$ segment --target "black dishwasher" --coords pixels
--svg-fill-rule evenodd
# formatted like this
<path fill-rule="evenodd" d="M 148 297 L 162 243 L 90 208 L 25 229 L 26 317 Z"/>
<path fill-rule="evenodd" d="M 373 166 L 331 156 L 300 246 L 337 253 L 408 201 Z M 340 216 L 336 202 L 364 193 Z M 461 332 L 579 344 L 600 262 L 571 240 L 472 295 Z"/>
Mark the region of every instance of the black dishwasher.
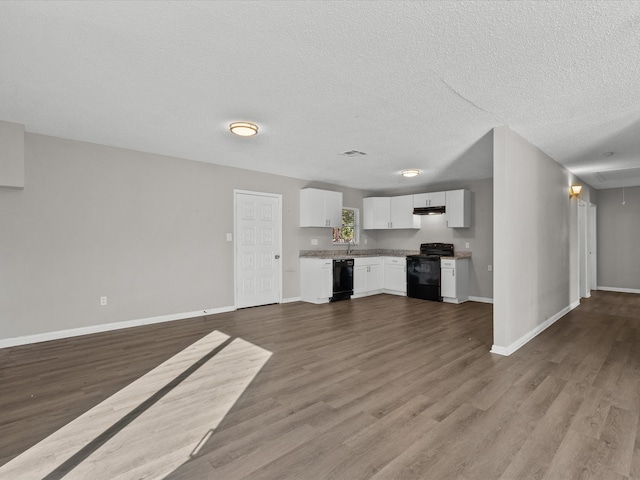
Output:
<path fill-rule="evenodd" d="M 330 299 L 331 302 L 349 299 L 353 293 L 353 275 L 354 259 L 335 259 L 333 262 L 333 295 Z"/>

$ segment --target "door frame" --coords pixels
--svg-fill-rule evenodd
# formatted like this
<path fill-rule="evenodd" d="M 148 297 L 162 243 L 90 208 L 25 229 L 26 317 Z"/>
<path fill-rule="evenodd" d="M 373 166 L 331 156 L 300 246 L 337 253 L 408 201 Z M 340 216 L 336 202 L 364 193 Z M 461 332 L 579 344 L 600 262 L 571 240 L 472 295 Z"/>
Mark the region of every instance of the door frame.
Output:
<path fill-rule="evenodd" d="M 588 256 L 588 264 L 587 269 L 589 273 L 589 283 L 588 285 L 591 290 L 598 290 L 597 279 L 597 205 L 589 202 L 588 207 L 588 216 L 587 220 L 588 230 L 587 246 Z"/>
<path fill-rule="evenodd" d="M 588 208 L 587 203 L 579 199 L 578 204 L 578 241 L 579 263 L 579 295 L 583 298 L 588 298 L 591 296 L 590 291 L 590 279 L 588 245 Z"/>
<path fill-rule="evenodd" d="M 238 309 L 238 276 L 237 272 L 238 260 L 238 224 L 237 211 L 238 195 L 250 195 L 264 197 L 274 198 L 278 199 L 279 228 L 278 249 L 280 253 L 279 272 L 279 283 L 278 287 L 279 293 L 278 303 L 283 303 L 283 265 L 282 242 L 282 232 L 283 220 L 282 213 L 283 209 L 282 200 L 282 194 L 235 189 L 234 188 L 233 193 L 234 197 L 233 204 L 233 217 L 234 221 L 233 230 L 233 240 L 234 264 L 233 262 L 234 273 L 233 277 L 234 281 L 234 307 Z"/>

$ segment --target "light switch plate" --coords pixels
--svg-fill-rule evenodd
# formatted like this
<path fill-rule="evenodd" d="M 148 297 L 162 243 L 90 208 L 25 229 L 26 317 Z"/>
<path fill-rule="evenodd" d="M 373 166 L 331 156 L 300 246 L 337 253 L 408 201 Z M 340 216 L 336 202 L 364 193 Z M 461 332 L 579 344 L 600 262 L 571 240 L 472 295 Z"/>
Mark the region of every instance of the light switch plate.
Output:
<path fill-rule="evenodd" d="M 226 233 L 226 238 L 227 242 L 231 242 L 232 240 L 232 233 Z"/>

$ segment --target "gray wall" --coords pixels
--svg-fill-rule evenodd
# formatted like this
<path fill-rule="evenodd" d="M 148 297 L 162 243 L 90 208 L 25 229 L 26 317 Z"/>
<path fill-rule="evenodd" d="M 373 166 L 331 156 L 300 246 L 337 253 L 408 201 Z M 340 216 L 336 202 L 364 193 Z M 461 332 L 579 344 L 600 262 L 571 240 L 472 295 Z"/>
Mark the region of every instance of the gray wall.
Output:
<path fill-rule="evenodd" d="M 579 261 L 577 219 L 578 200 L 569 198 L 569 186 L 575 182 L 584 185 L 581 198 L 588 203 L 590 199 L 590 188 L 547 155 L 507 127 L 494 128 L 494 347 L 510 352 L 534 335 L 545 322 L 579 300 Z"/>
<path fill-rule="evenodd" d="M 233 232 L 233 189 L 283 194 L 283 295 L 285 299 L 299 296 L 299 250 L 308 248 L 309 239 L 314 236 L 330 244 L 331 234 L 328 229 L 303 229 L 299 227 L 299 190 L 310 183 L 301 180 L 27 133 L 25 137 L 26 188 L 22 190 L 0 189 L 0 272 L 0 339 L 190 312 L 206 309 L 233 307 L 233 243 L 226 241 L 226 233 Z M 361 206 L 363 192 L 333 187 L 344 192 L 346 202 Z M 100 307 L 100 296 L 108 296 L 108 306 Z"/>
<path fill-rule="evenodd" d="M 385 192 L 386 195 L 442 191 L 460 189 L 467 189 L 471 191 L 471 228 L 449 228 L 445 226 L 445 215 L 421 216 L 421 230 L 377 230 L 365 232 L 366 237 L 373 241 L 378 248 L 418 249 L 421 243 L 430 242 L 438 242 L 453 243 L 456 251 L 461 250 L 470 250 L 472 254 L 470 265 L 470 295 L 474 297 L 493 298 L 493 273 L 488 270 L 488 266 L 493 264 L 493 179 L 487 179 L 460 183 L 435 185 L 414 190 Z M 470 246 L 466 248 L 467 241 Z"/>
<path fill-rule="evenodd" d="M 25 190 L 0 189 L 0 271 L 0 340 L 58 331 L 233 306 L 233 242 L 226 242 L 226 234 L 233 232 L 233 189 L 283 194 L 283 299 L 299 297 L 299 250 L 344 248 L 331 245 L 331 229 L 299 227 L 299 190 L 307 186 L 343 191 L 344 205 L 362 209 L 362 199 L 370 192 L 273 175 L 28 133 L 24 136 Z M 491 239 L 492 185 L 491 179 L 462 184 L 437 186 L 399 193 L 468 188 L 472 191 L 472 227 L 468 229 L 447 229 L 443 217 L 422 217 L 422 231 L 363 231 L 360 248 L 417 249 L 420 243 L 431 241 L 453 242 L 460 251 L 468 240 L 472 251 L 471 296 L 492 298 L 491 273 L 486 270 L 492 259 Z M 99 297 L 108 296 L 108 306 L 99 306 Z M 318 239 L 318 246 L 311 246 L 311 239 Z"/>
<path fill-rule="evenodd" d="M 0 121 L 0 187 L 11 188 L 24 188 L 24 125 L 2 121 Z"/>
<path fill-rule="evenodd" d="M 598 286 L 609 288 L 627 290 L 640 290 L 640 253 L 638 249 L 638 242 L 640 238 L 640 187 L 626 187 L 624 191 L 625 204 L 622 205 L 623 193 L 622 188 L 598 190 L 597 213 L 597 268 Z"/>

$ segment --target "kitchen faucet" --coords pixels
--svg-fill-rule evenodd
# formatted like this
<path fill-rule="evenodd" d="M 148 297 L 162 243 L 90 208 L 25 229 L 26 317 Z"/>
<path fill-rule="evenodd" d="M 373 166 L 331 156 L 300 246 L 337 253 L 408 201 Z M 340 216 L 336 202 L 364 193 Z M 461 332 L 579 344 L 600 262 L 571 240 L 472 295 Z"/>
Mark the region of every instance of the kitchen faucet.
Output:
<path fill-rule="evenodd" d="M 351 249 L 353 245 L 353 241 L 351 240 L 350 239 L 347 243 L 347 255 L 350 255 L 351 253 Z"/>

